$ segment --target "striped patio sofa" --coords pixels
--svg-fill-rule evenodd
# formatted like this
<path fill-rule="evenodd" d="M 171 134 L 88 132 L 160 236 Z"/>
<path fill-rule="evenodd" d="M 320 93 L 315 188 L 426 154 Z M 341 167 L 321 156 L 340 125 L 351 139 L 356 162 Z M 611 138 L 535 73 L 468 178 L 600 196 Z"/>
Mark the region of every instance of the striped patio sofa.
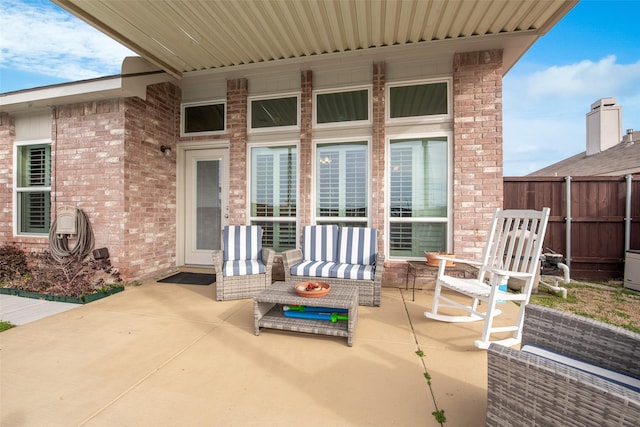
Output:
<path fill-rule="evenodd" d="M 250 298 L 272 284 L 272 269 L 275 252 L 272 248 L 262 248 L 262 228 L 258 226 L 225 226 L 223 237 L 223 250 L 216 250 L 213 254 L 213 262 L 216 273 L 216 297 L 217 301 Z"/>
<path fill-rule="evenodd" d="M 384 270 L 384 254 L 376 252 L 377 248 L 377 229 L 360 227 L 340 227 L 333 225 L 323 225 L 319 226 L 304 226 L 303 235 L 302 249 L 289 250 L 282 253 L 285 281 L 306 281 L 312 279 L 317 279 L 332 284 L 343 284 L 357 286 L 359 290 L 359 305 L 380 306 L 380 297 L 382 277 Z"/>

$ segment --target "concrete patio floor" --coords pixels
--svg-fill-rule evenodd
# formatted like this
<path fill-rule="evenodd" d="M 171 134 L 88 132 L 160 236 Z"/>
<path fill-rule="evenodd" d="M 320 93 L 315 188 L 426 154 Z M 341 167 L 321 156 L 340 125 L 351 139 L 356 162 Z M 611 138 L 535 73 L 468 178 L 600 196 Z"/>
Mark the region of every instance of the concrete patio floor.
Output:
<path fill-rule="evenodd" d="M 348 347 L 344 338 L 265 330 L 254 336 L 252 300 L 215 302 L 215 285 L 204 286 L 164 284 L 151 281 L 98 301 L 2 332 L 0 338 L 0 426 L 31 426 L 389 426 L 439 425 L 432 414 L 437 408 L 444 410 L 448 427 L 485 425 L 486 397 L 486 352 L 473 347 L 473 341 L 479 337 L 482 324 L 447 324 L 426 319 L 423 314 L 432 297 L 432 290 L 416 290 L 416 301 L 411 301 L 411 290 L 383 287 L 381 307 L 360 307 L 353 347 Z M 499 319 L 513 319 L 515 306 L 507 302 Z M 424 376 L 425 366 L 432 379 L 433 397 Z M 419 348 L 426 354 L 422 359 L 415 354 Z"/>

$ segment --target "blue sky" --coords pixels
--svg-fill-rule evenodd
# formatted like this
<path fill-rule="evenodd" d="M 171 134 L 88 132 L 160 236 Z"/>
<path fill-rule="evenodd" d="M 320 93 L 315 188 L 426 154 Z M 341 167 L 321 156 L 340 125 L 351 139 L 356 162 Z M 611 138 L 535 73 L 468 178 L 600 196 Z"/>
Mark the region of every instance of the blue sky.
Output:
<path fill-rule="evenodd" d="M 504 172 L 506 176 L 524 175 L 585 150 L 586 138 L 586 116 L 592 103 L 603 97 L 615 97 L 623 109 L 623 134 L 627 128 L 640 129 L 640 33 L 637 28 L 637 20 L 640 15 L 640 0 L 582 0 L 550 31 L 535 44 L 506 75 L 503 82 Z M 0 0 L 0 93 L 109 75 L 118 74 L 124 57 L 133 53 L 46 0 Z"/>

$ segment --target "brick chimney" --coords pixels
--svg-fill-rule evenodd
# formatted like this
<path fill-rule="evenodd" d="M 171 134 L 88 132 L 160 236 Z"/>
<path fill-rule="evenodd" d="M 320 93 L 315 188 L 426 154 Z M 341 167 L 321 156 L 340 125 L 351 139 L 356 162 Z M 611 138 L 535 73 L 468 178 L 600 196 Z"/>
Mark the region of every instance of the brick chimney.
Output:
<path fill-rule="evenodd" d="M 586 152 L 587 156 L 598 153 L 614 146 L 620 143 L 622 139 L 622 107 L 617 105 L 617 100 L 614 98 L 603 98 L 591 104 L 591 110 L 586 116 L 587 137 Z"/>

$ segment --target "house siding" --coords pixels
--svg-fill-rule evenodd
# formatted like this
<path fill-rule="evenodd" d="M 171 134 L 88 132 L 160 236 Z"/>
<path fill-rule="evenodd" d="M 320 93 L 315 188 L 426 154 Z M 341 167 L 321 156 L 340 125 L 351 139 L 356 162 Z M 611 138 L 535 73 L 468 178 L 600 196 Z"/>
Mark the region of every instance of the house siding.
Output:
<path fill-rule="evenodd" d="M 13 228 L 12 221 L 13 205 L 12 201 L 13 193 L 13 145 L 15 138 L 15 122 L 13 117 L 6 113 L 0 113 L 0 241 L 5 242 L 9 242 L 13 240 Z"/>
<path fill-rule="evenodd" d="M 176 174 L 175 153 L 168 159 L 160 150 L 160 145 L 166 145 L 175 148 L 180 102 L 179 88 L 171 84 L 149 86 L 146 101 L 136 98 L 118 99 L 59 106 L 52 110 L 52 154 L 51 207 L 52 215 L 60 206 L 72 206 L 83 210 L 89 218 L 95 238 L 95 248 L 107 247 L 113 265 L 120 269 L 122 276 L 129 280 L 142 279 L 175 266 Z M 0 234 L 4 242 L 17 244 L 25 251 L 40 251 L 48 248 L 48 237 L 14 236 L 12 196 L 13 186 L 13 144 L 15 137 L 14 121 L 9 115 L 3 114 L 0 123 L 0 170 L 5 171 L 2 176 L 4 191 L 0 194 L 2 206 L 0 221 Z"/>
<path fill-rule="evenodd" d="M 227 128 L 223 134 L 179 137 L 181 89 L 170 82 L 148 86 L 146 101 L 136 97 L 56 107 L 54 133 L 55 188 L 52 187 L 52 199 L 57 207 L 69 204 L 85 210 L 91 220 L 96 238 L 96 248 L 108 247 L 113 263 L 127 280 L 141 280 L 162 274 L 176 266 L 177 164 L 177 144 L 195 141 L 224 141 L 229 143 L 229 224 L 244 224 L 248 223 L 247 112 L 252 79 L 236 78 L 226 80 Z M 486 227 L 495 208 L 502 205 L 502 51 L 496 50 L 453 55 L 453 108 L 452 209 L 453 251 L 458 255 L 474 258 L 479 257 Z M 384 251 L 387 244 L 386 219 L 386 157 L 387 135 L 385 87 L 387 83 L 389 63 L 371 63 L 366 83 L 370 84 L 372 97 L 370 190 L 372 198 L 370 224 L 381 232 L 377 250 Z M 298 224 L 302 226 L 312 222 L 314 138 L 313 111 L 314 70 L 298 71 L 299 81 L 289 83 L 299 88 L 300 100 Z M 12 194 L 11 183 L 12 171 L 13 119 L 4 113 L 0 119 L 0 170 L 7 171 L 1 178 L 5 190 L 1 193 L 0 232 L 6 241 L 19 242 L 24 249 L 44 249 L 47 245 L 47 238 L 23 238 L 12 235 Z M 386 259 L 385 285 L 403 285 L 406 277 L 406 262 Z M 169 157 L 160 151 L 160 145 L 172 147 Z M 316 74 L 326 80 L 333 75 Z M 211 84 L 218 87 L 219 79 Z"/>
<path fill-rule="evenodd" d="M 173 84 L 165 83 L 148 87 L 146 101 L 139 98 L 128 98 L 124 101 L 125 111 L 125 145 L 123 153 L 123 185 L 124 189 L 122 203 L 114 203 L 121 214 L 120 219 L 114 217 L 114 213 L 105 213 L 109 218 L 109 226 L 114 234 L 123 237 L 109 241 L 109 247 L 115 249 L 114 261 L 119 267 L 123 276 L 129 278 L 147 278 L 175 267 L 176 259 L 176 142 L 179 131 L 180 103 L 180 89 Z M 162 145 L 173 148 L 168 156 L 159 150 Z M 103 205 L 103 210 L 111 207 Z"/>

